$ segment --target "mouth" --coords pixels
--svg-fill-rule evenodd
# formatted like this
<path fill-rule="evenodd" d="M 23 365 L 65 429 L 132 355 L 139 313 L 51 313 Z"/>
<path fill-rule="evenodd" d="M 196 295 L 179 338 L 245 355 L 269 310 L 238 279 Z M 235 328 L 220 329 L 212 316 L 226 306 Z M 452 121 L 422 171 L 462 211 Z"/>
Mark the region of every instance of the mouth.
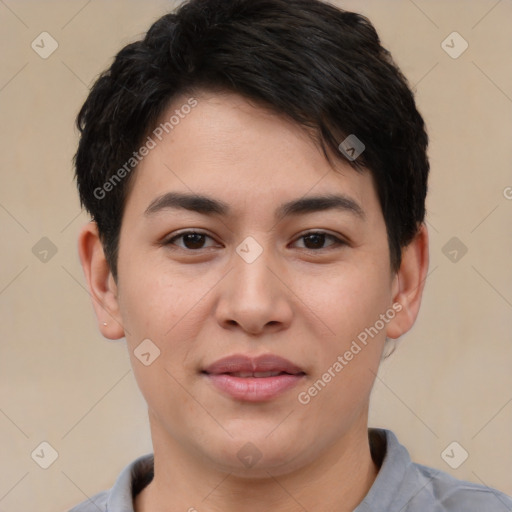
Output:
<path fill-rule="evenodd" d="M 208 366 L 201 372 L 214 387 L 218 391 L 236 400 L 252 402 L 269 401 L 295 386 L 305 377 L 306 373 L 298 366 L 279 356 L 268 354 L 253 358 L 243 355 L 229 356 L 219 360 Z"/>
<path fill-rule="evenodd" d="M 286 372 L 282 371 L 266 371 L 264 372 L 232 372 L 222 373 L 225 375 L 230 375 L 234 377 L 243 378 L 264 378 L 273 377 L 281 375 L 296 375 L 294 374 L 290 374 Z"/>

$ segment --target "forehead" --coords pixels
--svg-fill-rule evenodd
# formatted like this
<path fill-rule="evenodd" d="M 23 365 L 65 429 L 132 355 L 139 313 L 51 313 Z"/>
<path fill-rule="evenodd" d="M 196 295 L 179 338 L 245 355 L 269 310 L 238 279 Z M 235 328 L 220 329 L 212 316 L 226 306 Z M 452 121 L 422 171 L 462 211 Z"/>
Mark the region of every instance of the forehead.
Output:
<path fill-rule="evenodd" d="M 365 213 L 379 208 L 372 176 L 368 171 L 358 172 L 337 155 L 333 160 L 334 168 L 327 160 L 318 145 L 304 127 L 276 113 L 250 102 L 238 95 L 230 93 L 202 93 L 194 96 L 195 103 L 190 101 L 190 96 L 177 97 L 159 120 L 159 131 L 149 134 L 155 145 L 137 166 L 126 209 L 135 207 L 139 213 L 145 211 L 154 199 L 169 191 L 178 191 L 215 197 L 231 205 L 230 212 L 239 216 L 247 209 L 266 211 L 277 203 L 282 204 L 298 197 L 341 193 L 362 207 Z M 192 103 L 196 106 L 184 108 Z"/>

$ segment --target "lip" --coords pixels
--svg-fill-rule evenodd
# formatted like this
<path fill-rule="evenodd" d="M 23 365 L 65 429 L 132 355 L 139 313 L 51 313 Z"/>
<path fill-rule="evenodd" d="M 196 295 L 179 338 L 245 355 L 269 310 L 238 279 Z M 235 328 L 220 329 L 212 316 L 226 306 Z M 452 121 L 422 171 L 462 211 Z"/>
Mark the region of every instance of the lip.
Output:
<path fill-rule="evenodd" d="M 299 367 L 286 359 L 276 355 L 268 354 L 254 358 L 239 354 L 223 358 L 206 367 L 202 372 L 212 385 L 221 392 L 235 399 L 244 401 L 255 402 L 271 400 L 281 394 L 295 386 L 306 376 L 305 372 Z M 271 372 L 277 375 L 254 376 L 254 374 Z"/>
<path fill-rule="evenodd" d="M 235 354 L 218 360 L 204 369 L 204 372 L 211 374 L 220 374 L 246 372 L 260 372 L 277 371 L 292 374 L 305 373 L 302 369 L 285 358 L 271 354 L 265 354 L 254 358 L 241 354 Z"/>

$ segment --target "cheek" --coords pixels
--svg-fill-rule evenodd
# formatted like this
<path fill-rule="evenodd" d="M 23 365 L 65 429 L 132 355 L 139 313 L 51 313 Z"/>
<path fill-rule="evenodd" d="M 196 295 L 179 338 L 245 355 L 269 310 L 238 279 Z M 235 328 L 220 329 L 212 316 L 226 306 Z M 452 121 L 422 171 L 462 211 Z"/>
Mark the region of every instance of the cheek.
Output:
<path fill-rule="evenodd" d="M 319 395 L 315 400 L 315 407 L 338 414 L 341 409 L 346 414 L 359 414 L 361 405 L 368 399 L 380 362 L 385 338 L 385 324 L 381 325 L 380 315 L 386 313 L 390 306 L 390 296 L 389 273 L 383 272 L 375 267 L 354 265 L 345 272 L 339 272 L 329 280 L 329 284 L 323 287 L 326 293 L 318 293 L 316 305 L 323 322 L 329 326 L 329 335 L 317 336 L 317 364 L 310 383 L 316 388 L 310 391 Z"/>
<path fill-rule="evenodd" d="M 176 415 L 176 411 L 180 411 L 180 414 L 185 414 L 190 405 L 190 398 L 179 383 L 183 378 L 177 374 L 173 368 L 170 369 L 165 357 L 161 355 L 149 366 L 145 366 L 132 355 L 132 366 L 138 387 L 151 413 L 157 417 L 159 423 L 166 426 L 172 436 L 177 436 L 178 432 L 174 430 L 178 422 L 169 421 L 169 419 Z"/>
<path fill-rule="evenodd" d="M 361 333 L 366 328 L 372 327 L 382 314 L 390 307 L 391 289 L 389 281 L 389 273 L 379 266 L 359 264 L 345 264 L 336 267 L 331 273 L 306 279 L 301 275 L 301 296 L 320 326 L 323 335 L 320 339 L 325 341 L 327 346 L 332 346 L 334 342 L 335 349 L 340 349 Z"/>
<path fill-rule="evenodd" d="M 163 339 L 167 332 L 168 337 L 174 326 L 178 327 L 186 312 L 200 296 L 200 291 L 193 282 L 183 283 L 178 273 L 171 274 L 169 270 L 157 265 L 148 264 L 148 261 L 141 261 L 131 260 L 130 267 L 124 268 L 124 278 L 120 288 L 119 302 L 124 324 L 129 332 L 126 339 L 152 336 Z"/>
<path fill-rule="evenodd" d="M 144 388 L 156 389 L 162 385 L 164 389 L 175 388 L 177 384 L 172 377 L 181 382 L 190 374 L 196 372 L 196 360 L 189 354 L 197 348 L 194 341 L 200 337 L 200 332 L 211 313 L 207 292 L 216 284 L 216 275 L 201 275 L 197 273 L 195 277 L 185 276 L 174 269 L 171 273 L 169 268 L 162 268 L 158 265 L 153 265 L 143 271 L 138 272 L 134 263 L 132 272 L 127 272 L 124 276 L 129 276 L 124 283 L 120 299 L 121 313 L 125 327 L 127 344 L 134 369 L 141 365 L 134 355 L 142 341 L 148 339 L 155 344 L 160 353 L 151 367 L 152 372 L 148 373 L 144 367 L 140 368 L 137 378 L 144 395 Z M 159 373 L 158 381 L 155 373 Z"/>

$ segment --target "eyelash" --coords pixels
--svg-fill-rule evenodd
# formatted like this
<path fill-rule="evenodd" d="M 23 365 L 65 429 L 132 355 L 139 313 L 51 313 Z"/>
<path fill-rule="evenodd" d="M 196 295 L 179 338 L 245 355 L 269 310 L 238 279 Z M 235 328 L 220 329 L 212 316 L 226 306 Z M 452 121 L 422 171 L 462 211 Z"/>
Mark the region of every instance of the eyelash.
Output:
<path fill-rule="evenodd" d="M 317 249 L 301 248 L 306 251 L 318 253 L 319 252 L 342 246 L 349 245 L 346 241 L 329 233 L 321 231 L 310 231 L 300 236 L 297 240 L 303 239 L 309 236 L 316 235 L 324 236 L 327 239 L 331 239 L 334 243 L 327 247 Z M 164 246 L 177 245 L 173 242 L 187 235 L 198 235 L 213 239 L 211 236 L 203 232 L 190 230 L 182 232 L 163 242 Z M 191 249 L 185 247 L 175 246 L 180 249 L 189 252 L 198 252 L 205 248 Z"/>

